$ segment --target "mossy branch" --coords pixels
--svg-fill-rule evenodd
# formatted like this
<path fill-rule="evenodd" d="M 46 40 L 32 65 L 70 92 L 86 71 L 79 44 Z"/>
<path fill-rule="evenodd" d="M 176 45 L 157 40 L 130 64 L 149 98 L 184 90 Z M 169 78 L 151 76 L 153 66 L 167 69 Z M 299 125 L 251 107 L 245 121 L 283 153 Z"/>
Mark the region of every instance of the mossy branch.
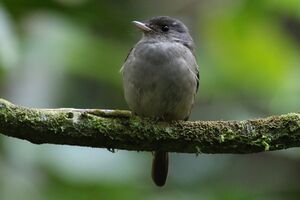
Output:
<path fill-rule="evenodd" d="M 142 151 L 153 151 L 158 149 L 170 152 L 195 153 L 250 153 L 273 150 L 283 149 L 300 146 L 300 113 L 294 113 L 278 116 L 273 116 L 263 119 L 257 119 L 241 121 L 178 121 L 169 123 L 163 122 L 158 122 L 148 119 L 142 119 L 132 116 L 130 111 L 90 109 L 33 109 L 17 106 L 5 100 L 0 99 L 0 132 L 5 135 L 26 140 L 36 144 L 48 143 L 53 144 L 62 144 L 106 148 L 111 150 L 120 149 Z"/>

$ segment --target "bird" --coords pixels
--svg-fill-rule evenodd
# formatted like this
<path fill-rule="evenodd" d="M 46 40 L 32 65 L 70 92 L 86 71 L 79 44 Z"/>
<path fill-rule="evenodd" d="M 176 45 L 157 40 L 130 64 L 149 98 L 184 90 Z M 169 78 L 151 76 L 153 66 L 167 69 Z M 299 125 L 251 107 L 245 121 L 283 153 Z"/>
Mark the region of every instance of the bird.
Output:
<path fill-rule="evenodd" d="M 130 51 L 121 69 L 123 80 L 123 86 L 125 99 L 131 111 L 140 118 L 152 118 L 167 122 L 179 120 L 188 120 L 195 100 L 195 96 L 198 90 L 199 84 L 199 72 L 194 50 L 194 43 L 187 27 L 180 20 L 167 16 L 157 16 L 143 22 L 139 21 L 132 21 L 133 25 L 137 27 L 143 33 L 141 38 Z M 164 186 L 167 180 L 169 160 L 168 153 L 158 148 L 154 153 L 152 165 L 152 179 L 157 186 Z"/>

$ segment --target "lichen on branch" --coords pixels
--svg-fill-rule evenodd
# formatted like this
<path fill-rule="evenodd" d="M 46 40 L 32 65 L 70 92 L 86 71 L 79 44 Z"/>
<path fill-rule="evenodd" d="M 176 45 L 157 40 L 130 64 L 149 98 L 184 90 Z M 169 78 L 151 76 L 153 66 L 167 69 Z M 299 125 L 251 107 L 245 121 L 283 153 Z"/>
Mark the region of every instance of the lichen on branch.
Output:
<path fill-rule="evenodd" d="M 27 108 L 15 105 L 5 100 L 0 99 L 0 132 L 4 135 L 26 140 L 36 144 L 61 144 L 103 148 L 112 149 L 119 149 L 141 151 L 148 151 L 161 150 L 169 152 L 194 153 L 250 153 L 283 149 L 300 146 L 300 113 L 293 113 L 260 119 L 255 119 L 240 121 L 176 121 L 168 123 L 149 119 L 142 119 L 131 115 L 130 111 L 114 110 L 90 109 L 74 109 L 70 108 L 54 109 L 39 109 Z"/>

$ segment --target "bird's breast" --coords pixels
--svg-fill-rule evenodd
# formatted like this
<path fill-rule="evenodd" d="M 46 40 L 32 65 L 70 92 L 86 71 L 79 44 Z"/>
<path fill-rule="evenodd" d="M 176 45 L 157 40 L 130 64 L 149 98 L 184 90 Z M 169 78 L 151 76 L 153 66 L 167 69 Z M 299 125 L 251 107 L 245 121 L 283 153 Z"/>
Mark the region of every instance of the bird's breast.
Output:
<path fill-rule="evenodd" d="M 123 73 L 125 90 L 125 97 L 129 105 L 133 111 L 142 116 L 155 116 L 168 115 L 175 119 L 184 119 L 189 114 L 196 89 L 196 82 L 195 75 L 191 71 L 189 65 L 186 48 L 177 44 L 153 43 L 148 44 L 137 45 L 131 58 L 131 61 L 125 64 Z"/>
<path fill-rule="evenodd" d="M 138 44 L 135 50 L 134 55 L 136 58 L 142 59 L 149 62 L 154 65 L 164 64 L 164 63 L 172 61 L 175 58 L 177 58 L 183 53 L 181 49 L 180 44 L 168 42 L 159 42 L 155 43 L 144 43 Z"/>

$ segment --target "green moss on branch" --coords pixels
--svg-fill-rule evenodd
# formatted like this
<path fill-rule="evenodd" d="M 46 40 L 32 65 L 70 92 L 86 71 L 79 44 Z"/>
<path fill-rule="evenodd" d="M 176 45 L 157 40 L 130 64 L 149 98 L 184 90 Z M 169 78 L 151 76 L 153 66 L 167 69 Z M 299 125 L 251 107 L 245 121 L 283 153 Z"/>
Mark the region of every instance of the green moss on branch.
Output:
<path fill-rule="evenodd" d="M 29 141 L 36 144 L 41 144 L 45 143 L 73 145 L 104 148 L 111 149 L 120 149 L 140 151 L 153 151 L 159 149 L 170 152 L 195 153 L 250 153 L 282 149 L 300 146 L 300 113 L 294 113 L 278 116 L 274 116 L 263 119 L 259 119 L 240 121 L 194 121 L 188 122 L 182 121 L 178 121 L 170 123 L 158 122 L 148 119 L 142 119 L 131 116 L 130 111 L 90 109 L 33 109 L 17 106 L 5 100 L 0 99 L 0 132 L 5 135 Z"/>

